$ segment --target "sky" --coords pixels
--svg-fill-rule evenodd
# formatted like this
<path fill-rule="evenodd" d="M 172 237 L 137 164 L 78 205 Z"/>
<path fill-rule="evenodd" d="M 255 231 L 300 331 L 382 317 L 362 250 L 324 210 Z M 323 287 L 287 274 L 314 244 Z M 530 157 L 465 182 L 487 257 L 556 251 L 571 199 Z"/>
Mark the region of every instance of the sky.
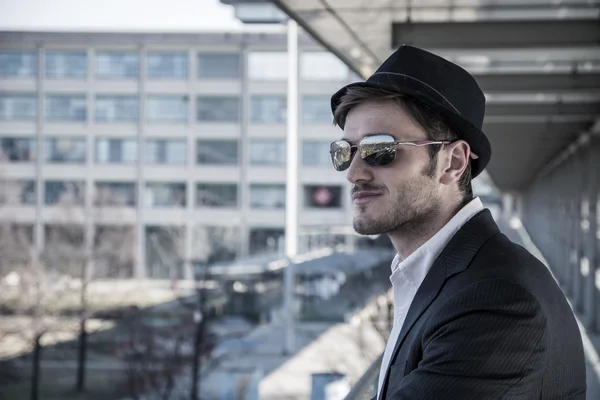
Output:
<path fill-rule="evenodd" d="M 73 31 L 116 31 L 169 32 L 234 31 L 258 29 L 265 30 L 265 26 L 245 26 L 235 18 L 233 7 L 221 4 L 219 0 L 0 0 L 0 30 Z"/>

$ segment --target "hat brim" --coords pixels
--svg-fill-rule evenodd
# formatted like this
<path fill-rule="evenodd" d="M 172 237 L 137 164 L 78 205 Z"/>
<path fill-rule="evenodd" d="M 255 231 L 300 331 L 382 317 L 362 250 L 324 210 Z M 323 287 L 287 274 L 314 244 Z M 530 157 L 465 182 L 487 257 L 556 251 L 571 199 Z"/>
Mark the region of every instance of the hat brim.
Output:
<path fill-rule="evenodd" d="M 484 132 L 459 115 L 440 94 L 416 80 L 408 79 L 404 80 L 405 85 L 401 87 L 395 84 L 389 85 L 373 82 L 358 82 L 347 85 L 336 92 L 331 99 L 331 107 L 333 114 L 341 102 L 342 98 L 350 88 L 359 87 L 374 88 L 396 94 L 404 94 L 417 99 L 425 104 L 441 115 L 446 123 L 455 129 L 459 137 L 467 142 L 471 149 L 472 153 L 476 154 L 478 158 L 471 160 L 471 174 L 473 179 L 480 174 L 491 159 L 491 146 L 487 137 Z"/>

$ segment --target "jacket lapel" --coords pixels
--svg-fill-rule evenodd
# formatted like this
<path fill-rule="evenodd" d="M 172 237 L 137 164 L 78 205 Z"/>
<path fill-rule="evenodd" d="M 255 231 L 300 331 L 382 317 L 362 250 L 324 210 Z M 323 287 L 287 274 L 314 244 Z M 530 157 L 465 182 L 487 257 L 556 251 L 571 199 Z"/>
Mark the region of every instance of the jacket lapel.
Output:
<path fill-rule="evenodd" d="M 418 290 L 411 304 L 396 343 L 386 371 L 386 375 L 379 399 L 385 399 L 389 376 L 390 367 L 397 355 L 407 335 L 417 321 L 438 295 L 446 280 L 452 276 L 466 269 L 476 254 L 486 241 L 499 231 L 497 226 L 489 210 L 485 209 L 477 214 L 464 224 L 448 243 L 440 255 L 436 259 Z"/>

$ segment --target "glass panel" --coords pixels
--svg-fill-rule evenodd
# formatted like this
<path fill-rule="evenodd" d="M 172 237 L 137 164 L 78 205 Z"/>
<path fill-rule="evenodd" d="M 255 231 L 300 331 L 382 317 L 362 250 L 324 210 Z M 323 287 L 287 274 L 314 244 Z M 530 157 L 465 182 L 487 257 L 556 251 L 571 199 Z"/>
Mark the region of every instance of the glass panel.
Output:
<path fill-rule="evenodd" d="M 167 279 L 172 280 L 184 278 L 183 267 L 182 261 L 184 256 L 185 233 L 185 229 L 174 226 L 145 226 L 146 256 L 146 263 L 148 267 L 148 277 L 156 279 Z"/>
<path fill-rule="evenodd" d="M 328 81 L 343 81 L 348 79 L 349 71 L 348 67 L 332 53 L 324 52 L 303 52 L 300 57 L 300 69 L 301 79 L 305 80 Z"/>
<path fill-rule="evenodd" d="M 240 241 L 240 229 L 237 227 L 195 226 L 193 231 L 192 258 L 196 260 L 205 260 L 209 265 L 219 262 L 231 261 L 235 260 Z"/>
<path fill-rule="evenodd" d="M 31 162 L 36 160 L 37 152 L 36 140 L 29 138 L 0 138 L 0 160 L 6 160 L 12 162 Z"/>
<path fill-rule="evenodd" d="M 47 181 L 45 184 L 45 205 L 52 205 L 60 203 L 83 205 L 84 201 L 84 186 L 83 182 L 63 181 Z"/>
<path fill-rule="evenodd" d="M 86 77 L 87 64 L 86 66 L 87 56 L 85 52 L 62 51 L 60 52 L 46 52 L 45 57 L 45 76 L 49 78 L 69 78 L 82 79 Z"/>
<path fill-rule="evenodd" d="M 46 95 L 45 112 L 46 120 L 51 121 L 85 121 L 87 113 L 86 106 L 86 99 L 84 95 Z"/>
<path fill-rule="evenodd" d="M 54 138 L 52 139 L 46 139 L 45 144 L 45 161 L 52 163 L 72 163 L 83 164 L 86 160 L 86 139 Z"/>
<path fill-rule="evenodd" d="M 286 198 L 285 185 L 279 185 L 275 184 L 267 185 L 257 185 L 250 185 L 250 205 L 252 208 L 275 209 L 281 209 L 285 208 L 285 200 Z"/>
<path fill-rule="evenodd" d="M 237 184 L 209 184 L 197 183 L 196 202 L 197 206 L 224 207 L 228 207 L 233 208 L 237 207 Z"/>
<path fill-rule="evenodd" d="M 37 201 L 35 187 L 36 189 L 35 181 L 31 180 L 7 180 L 9 181 L 0 180 L 0 205 L 35 205 Z"/>
<path fill-rule="evenodd" d="M 183 79 L 188 77 L 188 54 L 185 52 L 149 52 L 147 56 L 147 78 L 172 78 Z"/>
<path fill-rule="evenodd" d="M 278 228 L 254 228 L 250 230 L 249 251 L 251 255 L 264 254 L 275 254 L 279 252 L 279 244 L 285 236 L 285 232 L 284 229 Z"/>
<path fill-rule="evenodd" d="M 255 165 L 273 165 L 280 166 L 285 165 L 286 157 L 286 144 L 285 140 L 272 140 L 252 139 L 249 144 L 250 160 L 250 164 Z"/>
<path fill-rule="evenodd" d="M 146 205 L 150 207 L 185 207 L 186 203 L 186 189 L 185 184 L 169 183 L 147 183 L 145 194 Z"/>
<path fill-rule="evenodd" d="M 271 81 L 280 80 L 282 81 L 287 79 L 288 73 L 288 57 L 286 52 L 251 52 L 248 57 L 249 78 L 253 80 L 264 80 Z"/>
<path fill-rule="evenodd" d="M 332 164 L 329 151 L 330 151 L 330 142 L 320 141 L 304 141 L 302 148 L 302 164 L 305 166 L 332 166 Z"/>
<path fill-rule="evenodd" d="M 137 141 L 134 139 L 97 139 L 96 144 L 96 162 L 100 164 L 133 164 L 137 162 Z"/>
<path fill-rule="evenodd" d="M 240 77 L 240 54 L 214 53 L 202 53 L 198 55 L 198 78 L 228 79 L 226 78 L 234 79 Z"/>
<path fill-rule="evenodd" d="M 37 55 L 35 52 L 17 51 L 0 51 L 0 77 L 33 77 L 37 76 Z"/>
<path fill-rule="evenodd" d="M 322 123 L 333 124 L 333 117 L 330 105 L 330 96 L 307 96 L 309 95 L 303 97 L 302 102 L 302 119 L 304 123 Z"/>
<path fill-rule="evenodd" d="M 257 123 L 285 123 L 287 118 L 287 100 L 285 96 L 271 95 L 257 95 L 251 97 L 251 121 Z"/>
<path fill-rule="evenodd" d="M 308 185 L 304 187 L 304 205 L 308 208 L 341 208 L 342 205 L 341 198 L 342 191 L 341 186 L 322 186 Z"/>
<path fill-rule="evenodd" d="M 134 266 L 135 260 L 136 238 L 135 231 L 133 226 L 117 226 L 97 225 L 94 234 L 94 279 L 126 279 L 134 278 Z"/>
<path fill-rule="evenodd" d="M 146 103 L 147 121 L 152 122 L 165 122 L 178 123 L 187 122 L 188 101 L 187 96 L 149 96 Z"/>
<path fill-rule="evenodd" d="M 238 142 L 234 140 L 197 140 L 197 164 L 232 165 L 238 165 Z"/>
<path fill-rule="evenodd" d="M 136 192 L 134 183 L 120 182 L 96 182 L 95 204 L 98 206 L 135 206 L 136 202 Z"/>
<path fill-rule="evenodd" d="M 0 96 L 0 120 L 35 120 L 37 115 L 37 97 L 32 94 L 2 93 Z"/>
<path fill-rule="evenodd" d="M 138 112 L 139 108 L 138 99 L 136 96 L 97 96 L 96 101 L 96 122 L 129 121 L 138 121 Z"/>
<path fill-rule="evenodd" d="M 185 140 L 147 140 L 146 145 L 146 163 L 152 164 L 182 165 L 186 164 L 187 156 L 187 144 Z"/>
<path fill-rule="evenodd" d="M 197 117 L 198 121 L 221 122 L 239 122 L 240 118 L 240 102 L 238 97 L 206 97 L 202 96 L 197 98 Z"/>
<path fill-rule="evenodd" d="M 137 53 L 133 52 L 98 52 L 96 58 L 96 73 L 98 78 L 134 78 L 139 76 L 139 57 Z"/>

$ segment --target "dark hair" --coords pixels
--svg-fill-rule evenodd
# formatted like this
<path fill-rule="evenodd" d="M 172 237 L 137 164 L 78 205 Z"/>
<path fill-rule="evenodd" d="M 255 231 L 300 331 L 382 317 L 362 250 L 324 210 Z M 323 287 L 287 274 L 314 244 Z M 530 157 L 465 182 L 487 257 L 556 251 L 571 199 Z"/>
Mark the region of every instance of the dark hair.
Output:
<path fill-rule="evenodd" d="M 348 112 L 354 107 L 367 101 L 371 101 L 392 100 L 402 109 L 408 113 L 425 131 L 429 140 L 448 140 L 452 141 L 460 138 L 453 127 L 444 122 L 443 117 L 421 102 L 408 96 L 375 88 L 365 87 L 352 87 L 342 96 L 341 101 L 334 113 L 334 123 L 343 128 Z M 463 196 L 463 203 L 465 204 L 473 198 L 471 167 L 470 159 L 466 168 L 459 180 L 458 184 L 459 190 Z M 443 145 L 429 145 L 430 155 L 430 161 L 426 171 L 429 176 L 433 175 L 437 162 L 437 156 Z"/>

